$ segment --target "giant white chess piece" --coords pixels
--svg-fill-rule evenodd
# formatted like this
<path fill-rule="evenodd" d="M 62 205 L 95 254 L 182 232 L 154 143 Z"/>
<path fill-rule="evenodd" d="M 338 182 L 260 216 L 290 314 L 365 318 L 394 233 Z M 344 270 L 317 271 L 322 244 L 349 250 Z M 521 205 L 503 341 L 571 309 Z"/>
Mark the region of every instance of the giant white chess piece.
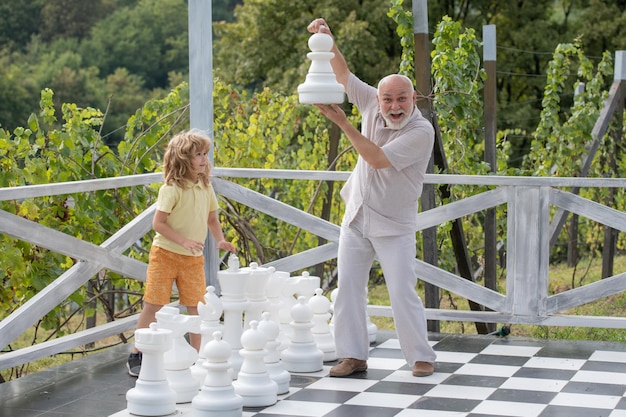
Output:
<path fill-rule="evenodd" d="M 192 375 L 202 383 L 206 374 L 206 370 L 203 366 L 203 363 L 206 359 L 204 355 L 204 347 L 209 341 L 213 340 L 213 333 L 219 330 L 221 336 L 223 333 L 223 326 L 220 321 L 223 311 L 221 300 L 215 293 L 215 287 L 209 285 L 204 296 L 204 302 L 199 302 L 197 306 L 199 315 L 201 318 L 201 326 L 200 330 L 201 336 L 201 344 L 198 354 L 198 358 L 195 364 L 191 367 Z"/>
<path fill-rule="evenodd" d="M 198 379 L 194 378 L 190 368 L 198 358 L 198 352 L 186 340 L 184 336 L 188 333 L 200 333 L 201 323 L 201 318 L 196 315 L 191 315 L 181 314 L 178 308 L 165 305 L 156 314 L 157 323 L 159 328 L 168 330 L 172 332 L 172 348 L 164 353 L 164 364 L 166 376 L 170 386 L 176 393 L 176 403 L 180 404 L 190 402 L 197 393 L 201 383 Z"/>
<path fill-rule="evenodd" d="M 158 328 L 157 323 L 153 321 L 148 328 L 135 330 L 135 345 L 143 356 L 141 369 L 135 387 L 126 392 L 127 410 L 130 414 L 140 416 L 164 416 L 176 412 L 176 392 L 168 385 L 164 364 L 164 353 L 172 347 L 172 334 L 170 330 Z"/>
<path fill-rule="evenodd" d="M 280 329 L 278 323 L 271 319 L 271 312 L 264 312 L 261 320 L 258 325 L 258 329 L 265 334 L 267 338 L 266 349 L 266 353 L 264 359 L 268 373 L 273 381 L 277 384 L 278 388 L 277 393 L 280 395 L 289 392 L 289 384 L 291 377 L 289 373 L 285 370 L 280 361 L 280 352 L 278 349 L 281 343 L 278 339 Z"/>
<path fill-rule="evenodd" d="M 326 362 L 333 361 L 337 359 L 334 337 L 330 330 L 329 324 L 329 320 L 331 316 L 330 309 L 331 302 L 327 297 L 323 295 L 323 290 L 319 287 L 315 292 L 315 296 L 309 299 L 308 303 L 313 312 L 313 316 L 312 320 L 315 326 L 310 330 L 318 348 L 323 352 L 323 361 Z"/>
<path fill-rule="evenodd" d="M 241 347 L 241 336 L 243 332 L 243 313 L 247 305 L 245 294 L 245 290 L 250 274 L 250 269 L 245 270 L 239 267 L 239 258 L 234 254 L 230 254 L 228 261 L 228 269 L 218 271 L 217 275 L 221 290 L 221 300 L 223 308 L 224 319 L 223 338 L 232 348 L 232 354 L 230 360 L 233 372 L 233 378 L 236 378 L 242 363 L 242 359 L 239 354 Z"/>
<path fill-rule="evenodd" d="M 212 334 L 213 340 L 208 342 L 204 347 L 202 354 L 206 359 L 202 365 L 206 371 L 206 376 L 204 380 L 203 385 L 198 395 L 193 398 L 192 403 L 193 417 L 241 417 L 243 413 L 243 399 L 235 393 L 231 375 L 232 369 L 228 360 L 231 355 L 232 350 L 229 344 L 222 340 L 222 334 L 219 330 Z"/>
<path fill-rule="evenodd" d="M 244 294 L 247 301 L 246 307 L 244 313 L 244 320 L 243 329 L 249 328 L 250 322 L 254 320 L 260 321 L 262 317 L 262 312 L 267 310 L 270 306 L 270 302 L 267 297 L 267 289 L 268 281 L 275 271 L 275 267 L 264 267 L 260 266 L 255 262 L 251 262 L 249 267 L 241 269 L 250 273 L 245 289 Z"/>
<path fill-rule="evenodd" d="M 258 322 L 254 320 L 250 322 L 250 328 L 243 332 L 241 339 L 243 347 L 239 353 L 244 358 L 236 381 L 232 383 L 236 393 L 242 397 L 244 407 L 257 407 L 273 405 L 278 401 L 278 388 L 276 383 L 272 380 L 266 367 L 264 358 L 267 352 L 265 348 L 267 341 L 266 334 L 258 330 Z"/>
<path fill-rule="evenodd" d="M 312 62 L 304 83 L 298 86 L 299 102 L 303 104 L 341 104 L 344 100 L 344 87 L 337 81 L 330 62 L 334 55 L 331 51 L 334 41 L 330 35 L 323 33 L 316 33 L 309 38 L 308 45 L 311 51 L 306 55 Z"/>
<path fill-rule="evenodd" d="M 311 330 L 314 325 L 312 321 L 313 313 L 304 296 L 300 296 L 291 311 L 292 320 L 290 324 L 292 331 L 291 339 L 288 344 L 287 348 L 280 353 L 281 360 L 285 369 L 290 372 L 301 372 L 306 373 L 319 371 L 323 369 L 323 352 L 318 348 L 312 335 Z"/>

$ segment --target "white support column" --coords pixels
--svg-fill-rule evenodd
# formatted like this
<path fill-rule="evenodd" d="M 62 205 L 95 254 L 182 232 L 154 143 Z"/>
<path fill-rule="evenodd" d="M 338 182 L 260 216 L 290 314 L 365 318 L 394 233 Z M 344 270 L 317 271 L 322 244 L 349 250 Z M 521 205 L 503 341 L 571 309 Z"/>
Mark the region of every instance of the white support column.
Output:
<path fill-rule="evenodd" d="M 212 97 L 213 87 L 212 60 L 212 7 L 210 1 L 202 0 L 189 0 L 188 7 L 189 55 L 190 126 L 193 129 L 198 129 L 204 132 L 215 142 L 213 126 L 213 117 L 214 113 Z M 219 255 L 216 249 L 216 243 L 209 233 L 204 250 L 206 283 L 216 288 L 218 295 L 220 291 L 219 283 L 217 279 L 217 269 L 219 269 Z M 208 159 L 213 165 L 215 145 L 213 146 Z"/>
<path fill-rule="evenodd" d="M 547 310 L 549 254 L 549 187 L 521 187 L 511 187 L 508 206 L 507 265 L 507 311 L 517 315 L 528 316 L 544 316 Z"/>

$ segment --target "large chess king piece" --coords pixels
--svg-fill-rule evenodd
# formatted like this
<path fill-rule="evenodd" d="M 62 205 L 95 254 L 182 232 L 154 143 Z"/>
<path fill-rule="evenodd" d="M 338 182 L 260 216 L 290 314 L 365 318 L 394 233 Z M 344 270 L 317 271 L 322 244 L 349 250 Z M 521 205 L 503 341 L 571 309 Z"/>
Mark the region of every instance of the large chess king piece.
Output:
<path fill-rule="evenodd" d="M 299 102 L 303 104 L 341 104 L 344 100 L 344 87 L 337 81 L 330 62 L 334 55 L 331 51 L 334 41 L 330 35 L 322 33 L 316 33 L 309 38 L 308 45 L 312 52 L 307 53 L 307 57 L 312 61 L 304 83 L 298 86 Z"/>

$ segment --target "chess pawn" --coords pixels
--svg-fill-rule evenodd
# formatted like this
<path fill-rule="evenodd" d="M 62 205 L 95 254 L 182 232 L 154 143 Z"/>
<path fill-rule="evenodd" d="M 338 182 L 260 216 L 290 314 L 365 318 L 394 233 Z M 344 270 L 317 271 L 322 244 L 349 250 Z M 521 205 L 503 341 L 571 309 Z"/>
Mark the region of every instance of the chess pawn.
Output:
<path fill-rule="evenodd" d="M 140 416 L 162 416 L 171 414 L 176 412 L 176 392 L 168 385 L 164 364 L 164 353 L 172 347 L 172 332 L 166 329 L 158 328 L 157 323 L 151 323 L 149 328 L 135 330 L 135 345 L 143 356 L 141 369 L 135 387 L 126 392 L 127 410 L 130 414 Z"/>
<path fill-rule="evenodd" d="M 207 342 L 202 353 L 206 359 L 202 365 L 206 370 L 203 385 L 200 391 L 192 400 L 191 406 L 194 411 L 193 417 L 241 417 L 243 412 L 243 399 L 235 393 L 232 383 L 231 366 L 228 360 L 231 355 L 232 350 L 229 344 L 222 340 L 222 332 L 216 331 L 212 334 L 213 340 Z"/>
<path fill-rule="evenodd" d="M 164 353 L 164 363 L 165 371 L 169 385 L 177 393 L 176 403 L 180 404 L 190 402 L 197 393 L 200 386 L 201 381 L 193 377 L 190 367 L 194 364 L 198 357 L 198 352 L 186 340 L 184 336 L 188 333 L 200 333 L 201 319 L 198 315 L 189 315 L 181 314 L 178 308 L 170 306 L 163 306 L 156 314 L 157 323 L 159 328 L 164 329 L 169 329 L 172 333 L 172 348 Z"/>
<path fill-rule="evenodd" d="M 220 322 L 223 311 L 222 303 L 219 298 L 215 293 L 215 287 L 209 285 L 204 296 L 204 303 L 199 302 L 197 306 L 199 315 L 201 319 L 201 325 L 200 329 L 201 337 L 201 341 L 200 348 L 198 352 L 198 358 L 195 363 L 191 367 L 192 375 L 202 383 L 206 374 L 206 370 L 203 366 L 203 362 L 207 359 L 204 356 L 204 347 L 209 341 L 213 340 L 213 332 L 218 331 L 222 334 L 223 325 Z"/>
<path fill-rule="evenodd" d="M 323 361 L 326 362 L 333 361 L 337 359 L 335 344 L 333 335 L 330 330 L 328 322 L 331 316 L 330 311 L 330 301 L 323 294 L 323 290 L 319 288 L 315 290 L 315 296 L 309 299 L 308 303 L 313 312 L 313 316 L 312 320 L 314 325 L 311 332 L 318 348 L 323 352 Z"/>
<path fill-rule="evenodd" d="M 331 52 L 334 41 L 330 35 L 322 33 L 315 33 L 309 39 L 308 44 L 310 51 L 306 56 L 312 61 L 304 83 L 299 85 L 297 89 L 299 96 L 299 102 L 302 104 L 329 104 L 333 103 L 340 104 L 344 102 L 344 86 L 338 83 L 330 62 L 333 58 L 335 53 Z"/>
<path fill-rule="evenodd" d="M 275 404 L 278 400 L 278 386 L 271 378 L 267 370 L 264 359 L 267 352 L 265 346 L 267 342 L 267 338 L 264 333 L 258 330 L 258 321 L 254 320 L 250 323 L 250 328 L 243 332 L 241 339 L 243 347 L 240 352 L 243 361 L 236 381 L 232 383 L 236 393 L 242 397 L 244 407 L 261 407 Z"/>
<path fill-rule="evenodd" d="M 323 352 L 317 347 L 311 331 L 314 326 L 312 322 L 313 313 L 304 296 L 300 296 L 291 311 L 292 320 L 290 324 L 292 331 L 291 339 L 288 344 L 287 348 L 281 352 L 281 360 L 285 369 L 290 372 L 299 372 L 306 373 L 319 371 L 323 369 Z"/>
<path fill-rule="evenodd" d="M 278 385 L 277 393 L 280 395 L 289 392 L 289 384 L 291 377 L 289 373 L 285 370 L 280 362 L 280 353 L 278 349 L 281 343 L 278 339 L 280 329 L 278 323 L 271 319 L 271 313 L 265 311 L 262 315 L 262 319 L 258 325 L 258 329 L 265 334 L 267 338 L 266 349 L 267 352 L 264 358 L 265 364 L 271 379 Z"/>
<path fill-rule="evenodd" d="M 247 305 L 245 294 L 245 290 L 250 274 L 250 269 L 245 270 L 239 267 L 239 258 L 234 254 L 230 254 L 228 261 L 228 269 L 217 272 L 217 277 L 222 291 L 220 299 L 223 307 L 223 339 L 232 347 L 232 354 L 230 360 L 233 370 L 232 377 L 236 378 L 242 363 L 242 358 L 238 355 L 241 348 L 241 337 L 243 330 L 243 313 Z"/>

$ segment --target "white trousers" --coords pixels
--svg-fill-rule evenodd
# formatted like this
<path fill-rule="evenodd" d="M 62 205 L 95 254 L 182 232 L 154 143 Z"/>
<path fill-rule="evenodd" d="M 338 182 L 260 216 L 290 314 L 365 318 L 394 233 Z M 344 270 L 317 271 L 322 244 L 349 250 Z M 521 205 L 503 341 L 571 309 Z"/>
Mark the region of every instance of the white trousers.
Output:
<path fill-rule="evenodd" d="M 336 349 L 339 358 L 351 358 L 367 360 L 369 352 L 369 344 L 366 315 L 367 301 L 367 289 L 370 270 L 375 259 L 380 262 L 389 295 L 395 327 L 402 352 L 408 365 L 412 366 L 417 361 L 435 362 L 436 354 L 428 343 L 426 321 L 423 304 L 415 289 L 417 278 L 415 271 L 416 243 L 415 233 L 398 236 L 365 238 L 359 230 L 353 226 L 342 225 L 340 235 L 338 251 L 338 291 L 334 306 L 334 330 Z"/>

